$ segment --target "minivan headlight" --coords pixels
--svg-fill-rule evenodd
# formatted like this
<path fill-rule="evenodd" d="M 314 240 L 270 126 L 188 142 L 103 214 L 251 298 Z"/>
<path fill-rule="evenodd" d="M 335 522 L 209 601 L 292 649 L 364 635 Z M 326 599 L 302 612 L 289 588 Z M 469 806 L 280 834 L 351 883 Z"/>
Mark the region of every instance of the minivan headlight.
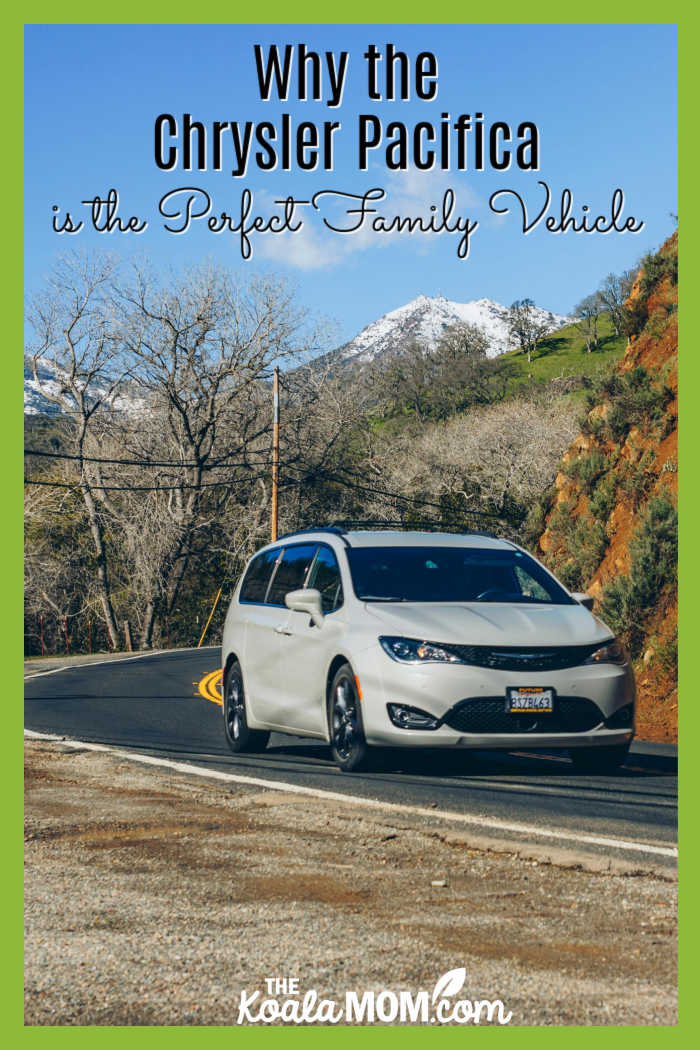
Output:
<path fill-rule="evenodd" d="M 380 636 L 379 642 L 386 653 L 393 659 L 399 662 L 412 663 L 422 663 L 433 662 L 459 664 L 464 662 L 453 652 L 433 643 L 408 638 L 387 636 Z"/>
<path fill-rule="evenodd" d="M 620 666 L 628 663 L 628 655 L 623 645 L 616 639 L 612 639 L 594 652 L 583 662 L 586 664 L 602 664 L 606 663 L 613 664 Z"/>

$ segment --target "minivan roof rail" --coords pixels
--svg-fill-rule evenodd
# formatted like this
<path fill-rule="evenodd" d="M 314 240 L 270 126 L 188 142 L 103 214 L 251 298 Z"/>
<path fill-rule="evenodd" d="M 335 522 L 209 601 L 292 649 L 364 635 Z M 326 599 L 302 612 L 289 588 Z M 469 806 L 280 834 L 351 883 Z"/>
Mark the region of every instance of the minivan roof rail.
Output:
<path fill-rule="evenodd" d="M 339 526 L 345 531 L 357 528 L 369 528 L 378 530 L 387 529 L 399 529 L 406 532 L 417 531 L 450 532 L 462 535 L 477 535 L 497 539 L 504 538 L 491 531 L 474 529 L 468 529 L 455 525 L 448 525 L 430 520 L 413 522 L 409 525 L 401 521 L 346 519 L 334 521 L 333 526 Z"/>
<path fill-rule="evenodd" d="M 345 534 L 352 529 L 391 530 L 398 529 L 405 532 L 420 531 L 446 532 L 458 535 L 473 535 L 502 540 L 501 536 L 491 531 L 472 529 L 467 530 L 456 525 L 451 526 L 429 520 L 412 522 L 408 528 L 406 522 L 398 521 L 359 519 L 341 519 L 326 525 L 310 526 L 283 534 L 277 537 L 276 542 L 311 533 L 330 533 L 338 536 L 350 547 Z"/>
<path fill-rule="evenodd" d="M 331 533 L 339 536 L 347 543 L 344 536 L 345 530 L 334 524 L 330 525 L 310 526 L 283 534 L 277 537 L 277 541 L 284 540 L 291 537 L 304 535 L 310 533 L 315 533 L 322 532 Z"/>

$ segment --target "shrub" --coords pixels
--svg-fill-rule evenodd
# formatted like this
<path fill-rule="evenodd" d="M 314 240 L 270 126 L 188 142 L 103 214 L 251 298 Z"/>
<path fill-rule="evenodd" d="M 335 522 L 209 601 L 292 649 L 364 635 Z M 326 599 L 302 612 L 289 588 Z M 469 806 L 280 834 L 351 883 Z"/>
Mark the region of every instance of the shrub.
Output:
<path fill-rule="evenodd" d="M 674 245 L 669 251 L 648 254 L 643 260 L 640 282 L 639 294 L 634 301 L 623 309 L 622 320 L 623 333 L 629 337 L 639 335 L 644 329 L 649 319 L 648 312 L 648 303 L 651 293 L 660 282 L 668 276 L 672 285 L 676 285 L 678 281 L 678 261 L 677 252 Z M 662 318 L 654 318 L 653 323 L 655 327 L 651 334 L 658 335 L 663 329 Z"/>
<path fill-rule="evenodd" d="M 607 424 L 612 437 L 617 441 L 623 441 L 632 426 L 643 426 L 658 422 L 673 395 L 667 387 L 654 384 L 648 372 L 643 367 L 639 366 L 616 378 L 617 382 L 607 384 L 612 406 L 607 418 Z"/>
<path fill-rule="evenodd" d="M 555 553 L 552 559 L 554 571 L 571 590 L 581 590 L 589 583 L 605 553 L 607 539 L 603 525 L 587 515 L 578 518 L 568 517 L 564 526 L 563 515 L 559 537 L 560 547 Z"/>
<path fill-rule="evenodd" d="M 616 632 L 625 635 L 633 656 L 639 655 L 644 635 L 643 622 L 658 601 L 663 591 L 675 585 L 677 576 L 677 511 L 670 499 L 664 495 L 650 499 L 641 522 L 630 543 L 630 575 L 611 582 L 604 590 L 601 600 L 601 612 L 603 617 Z"/>
<path fill-rule="evenodd" d="M 589 517 L 583 517 L 578 520 L 571 536 L 570 551 L 577 569 L 579 578 L 576 585 L 583 589 L 590 581 L 604 556 L 607 545 L 607 538 L 604 528 L 600 522 L 593 520 Z"/>
<path fill-rule="evenodd" d="M 599 480 L 589 499 L 589 508 L 594 518 L 604 524 L 608 519 L 615 505 L 617 486 L 617 475 L 611 470 Z"/>
<path fill-rule="evenodd" d="M 539 539 L 544 532 L 547 524 L 547 517 L 552 507 L 557 492 L 556 487 L 552 486 L 544 491 L 535 501 L 530 508 L 522 528 L 521 537 L 521 543 L 537 556 Z"/>
<path fill-rule="evenodd" d="M 569 498 L 559 503 L 552 513 L 549 522 L 549 529 L 555 546 L 566 543 L 565 542 L 573 525 L 573 513 L 577 504 L 577 500 Z"/>
<path fill-rule="evenodd" d="M 596 438 L 601 436 L 606 427 L 606 420 L 600 414 L 592 417 L 587 413 L 581 427 L 583 433 L 587 433 Z"/>
<path fill-rule="evenodd" d="M 678 280 L 678 260 L 676 251 L 668 253 L 660 252 L 648 255 L 644 258 L 640 286 L 642 297 L 646 299 L 657 284 L 666 277 L 670 277 L 672 285 L 676 285 Z"/>
<path fill-rule="evenodd" d="M 640 334 L 643 330 L 646 324 L 648 316 L 647 300 L 638 298 L 631 304 L 623 309 L 622 316 L 622 328 L 623 334 L 629 338 Z"/>
<path fill-rule="evenodd" d="M 672 318 L 668 311 L 663 308 L 657 308 L 650 316 L 646 327 L 646 331 L 648 335 L 655 339 L 660 339 L 663 334 L 671 322 Z"/>
<path fill-rule="evenodd" d="M 589 493 L 594 483 L 608 468 L 610 461 L 599 449 L 593 449 L 588 453 L 568 461 L 562 468 L 563 472 L 573 480 L 577 482 L 585 493 Z"/>
<path fill-rule="evenodd" d="M 646 497 L 649 489 L 655 480 L 654 475 L 648 469 L 655 460 L 654 452 L 649 448 L 636 465 L 629 464 L 623 475 L 619 485 L 622 497 L 630 501 L 634 509 L 638 508 Z"/>
<path fill-rule="evenodd" d="M 651 640 L 655 650 L 654 659 L 660 670 L 666 673 L 677 675 L 678 660 L 677 627 L 672 636 L 667 638 L 660 642 L 655 639 Z"/>
<path fill-rule="evenodd" d="M 665 586 L 675 584 L 677 577 L 677 557 L 678 551 L 677 528 L 677 511 L 669 496 L 661 495 L 653 498 L 648 504 L 641 524 L 630 544 L 632 591 L 633 599 L 640 609 L 647 609 L 657 601 Z"/>

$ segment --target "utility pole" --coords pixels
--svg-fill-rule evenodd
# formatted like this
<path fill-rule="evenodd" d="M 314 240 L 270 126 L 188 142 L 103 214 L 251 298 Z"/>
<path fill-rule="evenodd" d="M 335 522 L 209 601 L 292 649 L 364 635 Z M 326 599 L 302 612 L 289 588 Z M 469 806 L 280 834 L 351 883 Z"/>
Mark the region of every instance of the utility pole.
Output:
<path fill-rule="evenodd" d="M 271 541 L 276 541 L 278 533 L 278 493 L 279 469 L 279 367 L 275 365 L 273 376 L 273 436 L 272 459 L 272 491 L 271 514 Z"/>

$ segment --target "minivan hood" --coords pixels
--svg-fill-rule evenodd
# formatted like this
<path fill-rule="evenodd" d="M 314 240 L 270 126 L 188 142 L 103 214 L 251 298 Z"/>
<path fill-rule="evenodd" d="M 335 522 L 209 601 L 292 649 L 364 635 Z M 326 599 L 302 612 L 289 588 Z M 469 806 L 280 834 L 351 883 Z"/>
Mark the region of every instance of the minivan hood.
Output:
<path fill-rule="evenodd" d="M 510 603 L 381 603 L 365 602 L 368 616 L 376 620 L 380 633 L 445 643 L 483 645 L 523 646 L 582 645 L 608 640 L 612 632 L 596 617 L 580 605 L 522 605 Z"/>

